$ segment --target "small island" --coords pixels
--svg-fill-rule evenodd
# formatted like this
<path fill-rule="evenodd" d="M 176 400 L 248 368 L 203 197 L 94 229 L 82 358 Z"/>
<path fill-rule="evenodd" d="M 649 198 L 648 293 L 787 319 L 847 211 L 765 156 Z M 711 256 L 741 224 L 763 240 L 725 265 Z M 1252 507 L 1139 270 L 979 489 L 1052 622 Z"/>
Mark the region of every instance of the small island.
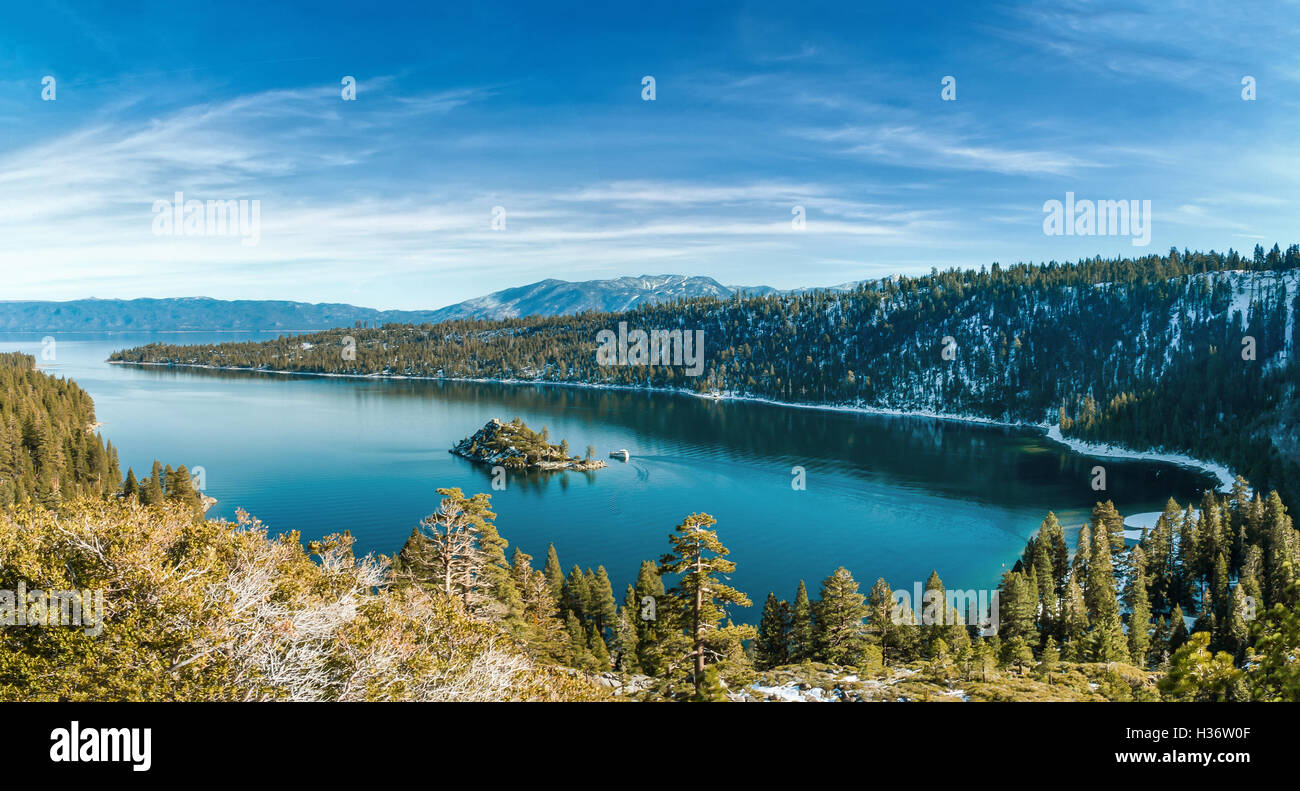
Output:
<path fill-rule="evenodd" d="M 588 471 L 608 466 L 603 460 L 595 459 L 593 450 L 589 445 L 586 458 L 570 455 L 567 441 L 562 440 L 558 445 L 550 444 L 547 429 L 537 432 L 529 428 L 518 418 L 508 422 L 493 418 L 473 435 L 462 440 L 449 451 L 453 454 L 480 463 L 512 469 L 527 469 L 551 471 L 568 470 Z"/>

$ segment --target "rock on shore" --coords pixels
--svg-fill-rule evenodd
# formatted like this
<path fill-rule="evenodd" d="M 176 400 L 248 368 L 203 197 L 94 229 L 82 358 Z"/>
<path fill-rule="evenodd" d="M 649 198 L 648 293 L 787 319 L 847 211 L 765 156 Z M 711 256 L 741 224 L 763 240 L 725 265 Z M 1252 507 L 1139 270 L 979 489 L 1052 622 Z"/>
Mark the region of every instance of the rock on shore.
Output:
<path fill-rule="evenodd" d="M 493 418 L 474 434 L 460 441 L 450 449 L 451 453 L 478 463 L 515 469 L 529 469 L 553 471 L 568 470 L 588 471 L 608 466 L 603 460 L 568 455 L 562 445 L 549 444 L 544 433 L 532 431 L 518 419 L 509 422 Z"/>

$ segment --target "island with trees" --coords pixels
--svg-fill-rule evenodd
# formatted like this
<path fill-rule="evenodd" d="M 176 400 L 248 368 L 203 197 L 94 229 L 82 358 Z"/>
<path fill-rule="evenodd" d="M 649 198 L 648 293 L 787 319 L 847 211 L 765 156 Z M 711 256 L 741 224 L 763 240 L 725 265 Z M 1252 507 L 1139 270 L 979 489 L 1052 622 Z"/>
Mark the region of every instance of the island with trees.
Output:
<path fill-rule="evenodd" d="M 509 421 L 493 418 L 471 436 L 463 439 L 450 449 L 451 453 L 478 463 L 518 470 L 560 471 L 565 470 L 589 471 L 607 466 L 604 461 L 594 458 L 594 448 L 588 446 L 585 458 L 571 455 L 567 439 L 557 444 L 549 443 L 549 430 L 533 431 L 519 417 Z"/>
<path fill-rule="evenodd" d="M 553 544 L 539 563 L 497 531 L 491 495 L 447 488 L 395 557 L 357 556 L 347 532 L 304 541 L 296 533 L 278 536 L 242 510 L 235 522 L 204 519 L 185 469 L 156 464 L 148 477 L 120 479 L 113 447 L 85 428 L 94 424 L 93 402 L 75 383 L 41 372 L 25 354 L 0 359 L 0 626 L 0 700 L 588 701 L 629 700 L 1295 701 L 1300 698 L 1300 536 L 1281 495 L 1238 479 L 1227 493 L 1206 492 L 1196 504 L 1169 502 L 1150 529 L 1131 546 L 1114 503 L 1098 503 L 1072 546 L 1060 521 L 1051 513 L 998 584 L 998 624 L 985 626 L 934 571 L 924 585 L 928 599 L 944 604 L 916 613 L 883 577 L 866 587 L 847 568 L 835 568 L 819 584 L 791 578 L 792 599 L 767 591 L 756 627 L 733 620 L 760 600 L 727 583 L 737 568 L 711 514 L 689 513 L 667 534 L 666 554 L 642 562 L 619 600 L 605 566 L 565 568 Z M 2 595 L 25 588 L 107 590 L 104 637 L 76 628 L 8 628 L 21 607 L 27 624 L 41 623 L 44 613 Z M 514 420 L 495 431 L 531 449 L 549 444 Z"/>
<path fill-rule="evenodd" d="M 1224 466 L 1266 491 L 1277 489 L 1286 503 L 1300 502 L 1300 368 L 1292 364 L 1300 339 L 1300 244 L 1249 253 L 1181 250 L 1124 258 L 1001 265 L 864 281 L 849 289 L 682 299 L 613 313 L 455 321 L 324 331 L 263 341 L 189 345 L 156 343 L 116 352 L 109 359 L 119 363 L 275 371 L 317 375 L 482 380 L 665 390 L 719 398 L 735 397 L 813 406 L 956 416 L 1030 425 L 1058 424 L 1061 436 L 1083 442 L 1120 445 L 1133 451 L 1182 454 Z M 688 328 L 705 332 L 704 372 L 697 377 L 672 364 L 603 365 L 596 355 L 598 333 L 622 321 L 637 327 Z"/>

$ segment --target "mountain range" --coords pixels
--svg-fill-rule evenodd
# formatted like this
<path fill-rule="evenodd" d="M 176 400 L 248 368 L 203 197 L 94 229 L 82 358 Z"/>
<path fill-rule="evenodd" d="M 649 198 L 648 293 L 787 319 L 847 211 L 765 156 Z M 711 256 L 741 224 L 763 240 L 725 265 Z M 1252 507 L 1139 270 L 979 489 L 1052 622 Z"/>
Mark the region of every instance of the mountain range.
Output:
<path fill-rule="evenodd" d="M 756 296 L 785 293 L 767 286 L 726 286 L 709 277 L 666 274 L 583 281 L 546 280 L 503 290 L 434 310 L 381 310 L 340 303 L 312 303 L 271 300 L 222 300 L 200 297 L 119 300 L 94 298 L 60 302 L 42 301 L 0 301 L 0 331 L 151 331 L 316 330 L 355 326 L 359 323 L 369 326 L 399 323 L 421 324 L 468 318 L 495 319 L 576 314 L 584 311 L 615 312 L 686 298 L 705 297 L 727 298 L 737 294 Z M 853 284 L 846 284 L 829 290 L 844 290 Z"/>
<path fill-rule="evenodd" d="M 507 289 L 469 300 L 435 311 L 438 321 L 469 318 L 490 319 L 517 318 L 538 315 L 568 315 L 590 310 L 601 312 L 620 312 L 644 305 L 668 302 L 680 298 L 707 297 L 727 298 L 738 291 L 768 293 L 774 290 L 767 287 L 750 288 L 725 286 L 708 277 L 675 275 L 668 274 L 572 282 L 556 279 L 548 279 L 520 287 Z"/>
<path fill-rule="evenodd" d="M 359 321 L 370 323 L 421 323 L 431 320 L 434 311 L 385 311 L 337 303 L 312 303 L 264 300 L 220 300 L 204 297 L 151 299 L 87 299 L 59 302 L 37 301 L 0 301 L 0 331 L 61 332 L 201 331 L 310 330 L 353 326 Z"/>

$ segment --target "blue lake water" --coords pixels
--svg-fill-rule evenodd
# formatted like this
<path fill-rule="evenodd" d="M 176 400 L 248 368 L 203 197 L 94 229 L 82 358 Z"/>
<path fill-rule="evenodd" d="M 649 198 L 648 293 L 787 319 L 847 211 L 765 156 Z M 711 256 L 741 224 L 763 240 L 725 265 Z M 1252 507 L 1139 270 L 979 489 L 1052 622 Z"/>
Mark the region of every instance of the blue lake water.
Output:
<path fill-rule="evenodd" d="M 1078 455 L 1032 431 L 926 419 L 862 415 L 662 394 L 540 386 L 343 379 L 110 365 L 104 361 L 113 350 L 158 340 L 195 343 L 259 337 L 253 334 L 56 334 L 52 360 L 42 359 L 42 335 L 0 334 L 0 350 L 32 353 L 48 372 L 74 379 L 93 396 L 103 433 L 119 448 L 122 466 L 146 475 L 153 460 L 204 469 L 207 493 L 220 500 L 209 516 L 231 517 L 242 506 L 277 531 L 299 530 L 305 539 L 347 530 L 356 536 L 358 552 L 395 553 L 419 519 L 437 507 L 439 486 L 492 493 L 500 534 L 543 564 L 548 542 L 554 542 L 564 567 L 606 565 L 619 600 L 642 560 L 659 558 L 673 527 L 692 511 L 709 512 L 738 566 L 731 582 L 755 599 L 755 607 L 733 613 L 738 621 L 755 621 L 768 590 L 790 599 L 801 578 L 815 597 L 820 581 L 838 566 L 846 566 L 867 590 L 877 576 L 907 590 L 936 568 L 948 587 L 992 588 L 1050 509 L 1068 526 L 1081 524 L 1098 495 L 1089 487 L 1095 459 Z M 494 417 L 518 417 L 534 428 L 548 427 L 553 443 L 564 437 L 579 455 L 590 443 L 604 459 L 612 448 L 629 448 L 632 460 L 594 472 L 512 476 L 505 491 L 492 491 L 490 471 L 447 453 L 450 446 Z M 1211 477 L 1162 463 L 1106 460 L 1107 492 L 1124 514 L 1160 509 L 1170 495 L 1185 503 L 1213 482 Z M 792 467 L 806 469 L 806 490 L 792 489 Z"/>

